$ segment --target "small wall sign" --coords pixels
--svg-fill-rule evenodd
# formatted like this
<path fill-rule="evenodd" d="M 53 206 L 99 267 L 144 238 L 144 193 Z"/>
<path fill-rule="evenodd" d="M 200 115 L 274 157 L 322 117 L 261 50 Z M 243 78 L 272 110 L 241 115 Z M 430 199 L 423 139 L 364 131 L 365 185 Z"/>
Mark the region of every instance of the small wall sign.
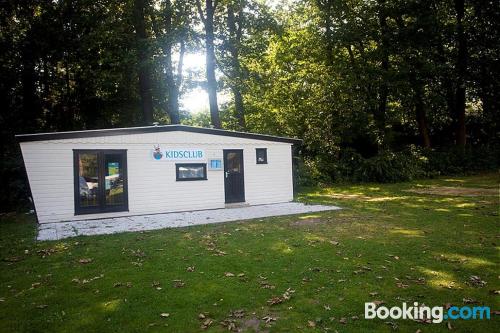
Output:
<path fill-rule="evenodd" d="M 201 160 L 205 160 L 205 154 L 204 150 L 200 149 L 193 148 L 183 149 L 161 149 L 159 145 L 154 147 L 154 149 L 152 152 L 152 156 L 155 160 L 174 161 L 186 161 Z"/>
<path fill-rule="evenodd" d="M 222 160 L 220 159 L 210 159 L 208 164 L 209 166 L 209 170 L 222 170 Z"/>

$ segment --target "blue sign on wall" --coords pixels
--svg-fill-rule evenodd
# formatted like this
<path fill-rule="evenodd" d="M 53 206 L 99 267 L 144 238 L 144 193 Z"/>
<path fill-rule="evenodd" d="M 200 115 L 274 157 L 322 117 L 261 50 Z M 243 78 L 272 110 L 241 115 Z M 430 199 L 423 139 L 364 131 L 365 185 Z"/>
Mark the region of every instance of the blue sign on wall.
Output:
<path fill-rule="evenodd" d="M 180 160 L 188 161 L 197 160 L 205 160 L 205 154 L 204 150 L 198 149 L 162 149 L 158 146 L 155 146 L 154 150 L 152 151 L 152 155 L 155 160 L 177 161 Z"/>
<path fill-rule="evenodd" d="M 222 160 L 220 159 L 210 159 L 209 164 L 209 169 L 212 170 L 222 170 Z"/>

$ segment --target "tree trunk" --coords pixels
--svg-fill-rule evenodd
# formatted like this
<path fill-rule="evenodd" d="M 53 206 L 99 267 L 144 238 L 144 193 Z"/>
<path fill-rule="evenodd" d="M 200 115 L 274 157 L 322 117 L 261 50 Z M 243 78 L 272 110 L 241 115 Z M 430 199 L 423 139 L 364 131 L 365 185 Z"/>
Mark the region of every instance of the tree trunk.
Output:
<path fill-rule="evenodd" d="M 136 30 L 138 62 L 138 68 L 139 84 L 143 116 L 143 123 L 146 125 L 152 125 L 153 121 L 153 107 L 151 85 L 151 74 L 148 44 L 148 38 L 146 28 L 144 13 L 145 13 L 145 9 L 148 5 L 147 0 L 134 0 L 134 11 L 133 15 L 135 31 Z"/>
<path fill-rule="evenodd" d="M 464 30 L 463 22 L 464 14 L 464 0 L 455 0 L 456 20 L 457 43 L 458 53 L 456 66 L 457 72 L 457 84 L 455 94 L 455 98 L 456 104 L 455 108 L 456 114 L 456 128 L 455 132 L 456 136 L 456 144 L 463 147 L 466 143 L 465 107 L 466 99 L 466 93 L 465 82 L 467 71 L 467 56 L 468 58 L 467 42 Z"/>
<path fill-rule="evenodd" d="M 179 92 L 182 75 L 182 67 L 185 50 L 184 40 L 180 42 L 181 46 L 180 49 L 179 62 L 177 72 L 177 79 L 175 78 L 172 61 L 172 53 L 173 39 L 172 41 L 173 30 L 172 26 L 173 12 L 172 6 L 170 0 L 165 1 L 164 23 L 166 35 L 162 44 L 162 48 L 165 58 L 165 79 L 167 87 L 167 95 L 168 100 L 167 105 L 167 112 L 170 118 L 171 124 L 180 124 L 179 107 Z M 160 35 L 159 29 L 155 27 L 155 34 Z"/>
<path fill-rule="evenodd" d="M 231 68 L 230 72 L 232 77 L 230 78 L 232 91 L 234 96 L 235 110 L 235 116 L 241 131 L 246 129 L 244 105 L 244 102 L 241 90 L 242 82 L 242 77 L 241 66 L 239 58 L 239 46 L 241 39 L 243 20 L 243 3 L 239 3 L 240 8 L 238 10 L 238 27 L 236 27 L 236 22 L 235 11 L 233 7 L 234 3 L 229 3 L 227 10 L 227 22 L 229 34 L 228 47 L 231 58 Z"/>
<path fill-rule="evenodd" d="M 234 97 L 235 109 L 235 115 L 238 121 L 238 124 L 240 128 L 240 130 L 245 130 L 246 126 L 244 114 L 244 104 L 243 97 L 241 92 L 237 86 L 232 86 L 231 89 L 233 93 Z"/>
<path fill-rule="evenodd" d="M 388 93 L 387 77 L 389 69 L 389 59 L 388 46 L 389 44 L 388 35 L 387 16 L 385 8 L 385 0 L 378 0 L 379 9 L 378 10 L 378 17 L 381 36 L 380 45 L 382 52 L 381 67 L 382 73 L 378 96 L 378 106 L 375 113 L 375 120 L 381 139 L 382 145 L 385 145 L 386 131 L 386 117 Z"/>
<path fill-rule="evenodd" d="M 205 16 L 201 8 L 200 0 L 197 0 L 197 5 L 201 20 L 204 24 L 205 32 L 206 65 L 207 90 L 209 97 L 209 102 L 211 121 L 212 125 L 216 128 L 221 128 L 221 124 L 219 114 L 217 98 L 217 82 L 215 74 L 215 68 L 216 64 L 214 46 L 214 15 L 217 4 L 217 0 L 205 0 Z"/>
<path fill-rule="evenodd" d="M 31 59 L 26 59 L 32 55 L 27 53 L 23 58 L 23 66 L 21 74 L 22 92 L 22 115 L 21 119 L 24 119 L 22 131 L 33 131 L 37 130 L 38 116 L 39 116 L 40 106 L 37 94 L 35 65 Z"/>
<path fill-rule="evenodd" d="M 182 81 L 183 61 L 184 56 L 185 52 L 185 45 L 183 40 L 180 43 L 179 62 L 177 68 L 177 76 L 176 80 L 172 80 L 172 82 L 169 88 L 169 105 L 171 124 L 180 124 L 179 103 L 179 92 Z"/>
<path fill-rule="evenodd" d="M 423 147 L 427 148 L 431 148 L 431 142 L 427 123 L 425 106 L 424 101 L 423 84 L 418 80 L 412 80 L 412 84 L 414 92 L 415 104 L 415 113 L 419 131 L 422 142 Z"/>

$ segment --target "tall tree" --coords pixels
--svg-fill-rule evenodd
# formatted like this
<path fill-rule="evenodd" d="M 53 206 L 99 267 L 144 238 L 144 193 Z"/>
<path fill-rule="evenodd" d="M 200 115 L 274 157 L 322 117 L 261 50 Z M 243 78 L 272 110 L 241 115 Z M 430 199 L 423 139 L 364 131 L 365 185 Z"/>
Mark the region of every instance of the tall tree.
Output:
<path fill-rule="evenodd" d="M 149 7 L 149 0 L 134 0 L 133 16 L 133 20 L 136 34 L 137 42 L 138 68 L 139 84 L 143 117 L 143 123 L 150 126 L 153 122 L 153 102 L 151 76 L 151 58 L 150 56 L 148 35 L 146 25 L 145 13 Z"/>
<path fill-rule="evenodd" d="M 389 71 L 389 33 L 390 33 L 387 21 L 388 13 L 387 15 L 386 0 L 377 0 L 378 6 L 378 17 L 380 32 L 380 39 L 378 47 L 380 49 L 381 57 L 381 81 L 378 94 L 378 105 L 374 116 L 378 129 L 382 144 L 385 144 L 386 136 L 386 119 L 388 92 L 388 83 L 389 79 L 388 75 Z"/>
<path fill-rule="evenodd" d="M 167 112 L 170 118 L 172 124 L 180 124 L 179 104 L 180 90 L 182 82 L 184 57 L 186 50 L 186 40 L 190 17 L 187 6 L 183 1 L 178 1 L 174 4 L 169 0 L 165 0 L 162 4 L 163 7 L 159 15 L 160 20 L 153 18 L 153 29 L 161 47 L 163 58 L 163 71 L 165 76 L 167 95 Z M 173 57 L 175 52 L 174 47 L 178 43 L 178 59 L 176 71 L 174 67 Z"/>
<path fill-rule="evenodd" d="M 244 23 L 244 12 L 246 0 L 231 0 L 226 2 L 226 14 L 225 26 L 226 33 L 223 37 L 224 39 L 221 46 L 221 59 L 219 67 L 227 78 L 229 87 L 233 95 L 234 101 L 235 116 L 240 130 L 246 130 L 244 103 L 242 91 L 244 86 L 244 74 L 240 59 L 240 53 Z"/>
<path fill-rule="evenodd" d="M 210 112 L 212 125 L 216 128 L 221 128 L 221 123 L 219 113 L 217 97 L 217 82 L 215 73 L 216 63 L 214 41 L 214 17 L 218 2 L 218 0 L 205 0 L 205 9 L 204 12 L 200 0 L 196 0 L 197 9 L 201 20 L 204 26 L 205 34 L 206 69 L 207 91 L 208 91 Z"/>
<path fill-rule="evenodd" d="M 466 96 L 466 86 L 467 64 L 468 53 L 467 46 L 467 39 L 464 28 L 465 0 L 454 0 L 456 16 L 457 55 L 456 66 L 457 76 L 456 89 L 455 93 L 456 105 L 455 109 L 456 115 L 456 144 L 460 146 L 465 146 L 466 142 L 466 127 L 465 118 Z"/>

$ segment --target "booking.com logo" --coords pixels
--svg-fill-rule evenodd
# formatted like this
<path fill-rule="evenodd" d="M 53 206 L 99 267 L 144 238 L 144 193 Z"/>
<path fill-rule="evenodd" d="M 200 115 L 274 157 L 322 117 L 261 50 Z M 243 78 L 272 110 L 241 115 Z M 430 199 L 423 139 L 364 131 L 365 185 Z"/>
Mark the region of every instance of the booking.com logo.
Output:
<path fill-rule="evenodd" d="M 365 319 L 375 319 L 373 318 L 386 319 L 389 317 L 392 319 L 404 319 L 430 321 L 433 323 L 440 323 L 444 320 L 452 319 L 450 320 L 464 319 L 462 320 L 490 319 L 490 307 L 486 306 L 473 306 L 475 307 L 465 306 L 460 307 L 452 306 L 446 310 L 441 306 L 429 307 L 414 301 L 413 306 L 408 306 L 406 302 L 402 302 L 402 307 L 395 306 L 390 308 L 383 306 L 377 306 L 377 304 L 372 302 L 365 302 Z"/>

